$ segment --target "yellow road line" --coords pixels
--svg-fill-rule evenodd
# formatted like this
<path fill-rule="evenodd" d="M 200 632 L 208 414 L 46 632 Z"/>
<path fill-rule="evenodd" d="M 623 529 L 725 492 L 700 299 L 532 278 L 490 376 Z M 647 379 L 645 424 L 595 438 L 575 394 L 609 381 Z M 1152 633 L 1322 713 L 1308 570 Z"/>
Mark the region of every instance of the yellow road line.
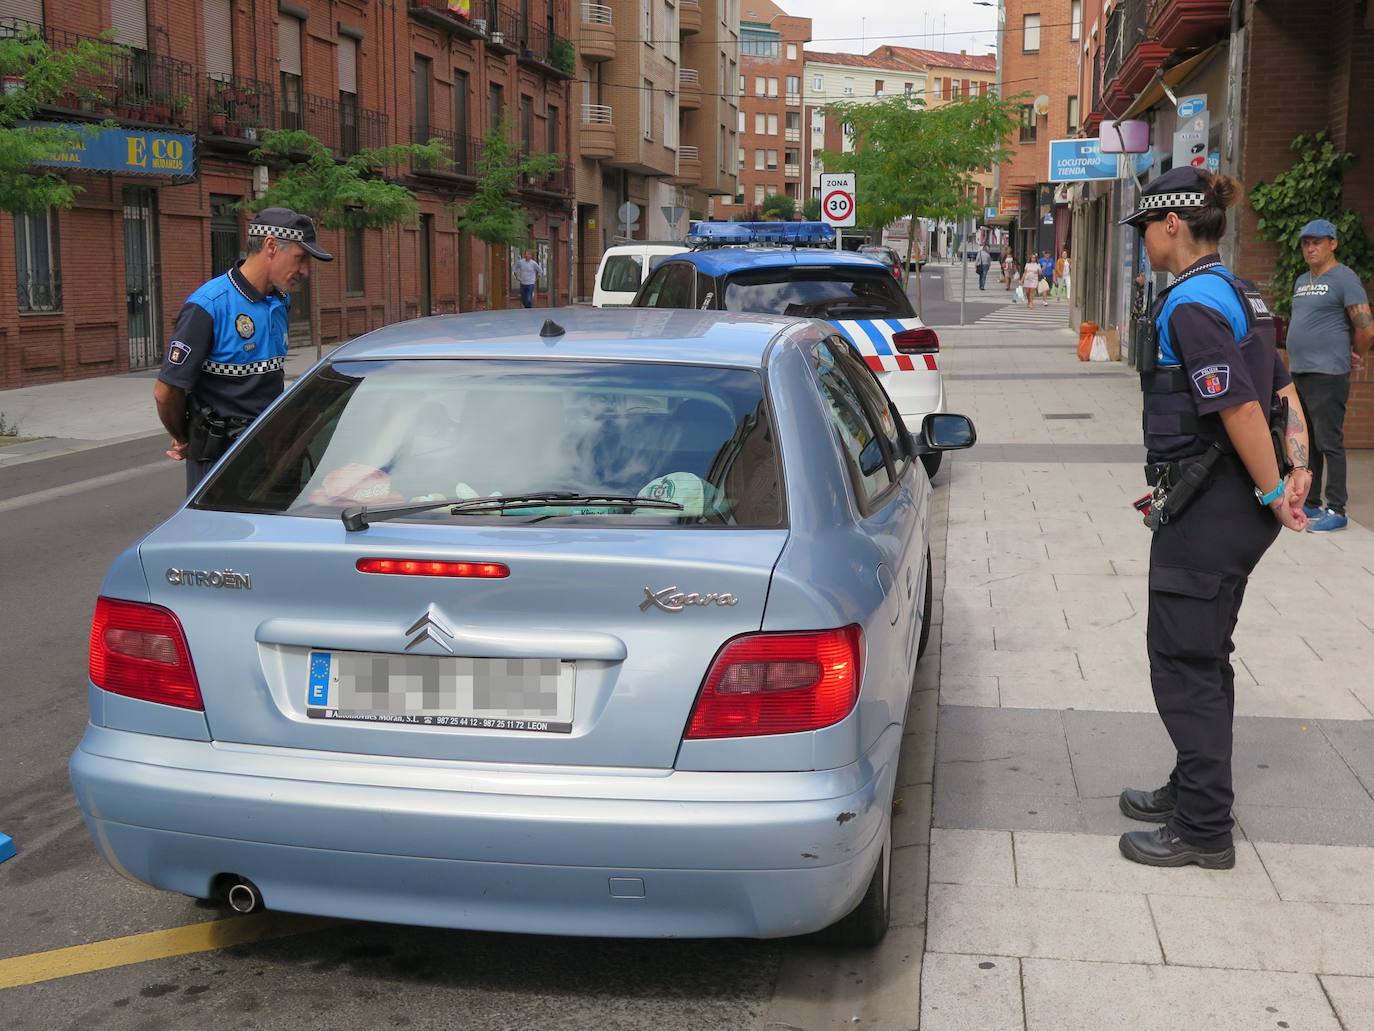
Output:
<path fill-rule="evenodd" d="M 235 945 L 296 935 L 337 925 L 345 921 L 268 912 L 143 933 L 0 960 L 0 989 L 4 989 L 159 959 L 215 950 Z"/>

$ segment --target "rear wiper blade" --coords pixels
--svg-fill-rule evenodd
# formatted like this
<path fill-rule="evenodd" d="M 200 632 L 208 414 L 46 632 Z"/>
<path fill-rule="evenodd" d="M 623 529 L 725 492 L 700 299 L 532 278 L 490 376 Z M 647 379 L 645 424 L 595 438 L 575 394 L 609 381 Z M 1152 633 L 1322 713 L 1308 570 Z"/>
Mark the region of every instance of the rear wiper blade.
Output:
<path fill-rule="evenodd" d="M 662 499 L 645 498 L 635 495 L 550 491 L 544 492 L 483 498 L 453 498 L 409 504 L 370 507 L 364 506 L 346 508 L 339 514 L 346 530 L 355 531 L 366 529 L 370 523 L 447 507 L 451 513 L 512 510 L 593 503 L 621 504 L 637 508 L 682 509 L 682 504 Z"/>

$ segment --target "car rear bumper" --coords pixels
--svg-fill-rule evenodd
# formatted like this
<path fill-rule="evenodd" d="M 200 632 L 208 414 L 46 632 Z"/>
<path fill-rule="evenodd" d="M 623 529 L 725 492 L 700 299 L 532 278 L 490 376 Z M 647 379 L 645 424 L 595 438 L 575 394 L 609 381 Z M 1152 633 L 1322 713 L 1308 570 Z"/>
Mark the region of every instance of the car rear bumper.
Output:
<path fill-rule="evenodd" d="M 607 936 L 775 937 L 816 931 L 844 915 L 860 899 L 878 859 L 895 778 L 900 732 L 891 727 L 865 759 L 841 770 L 773 774 L 560 769 L 381 760 L 160 738 L 91 726 L 70 760 L 72 784 L 93 839 L 111 865 L 133 879 L 195 897 L 209 896 L 216 875 L 233 874 L 255 882 L 268 908 L 337 917 L 494 931 Z"/>
<path fill-rule="evenodd" d="M 887 374 L 882 382 L 908 429 L 913 433 L 919 432 L 922 420 L 926 414 L 946 412 L 946 401 L 942 375 L 896 372 Z"/>

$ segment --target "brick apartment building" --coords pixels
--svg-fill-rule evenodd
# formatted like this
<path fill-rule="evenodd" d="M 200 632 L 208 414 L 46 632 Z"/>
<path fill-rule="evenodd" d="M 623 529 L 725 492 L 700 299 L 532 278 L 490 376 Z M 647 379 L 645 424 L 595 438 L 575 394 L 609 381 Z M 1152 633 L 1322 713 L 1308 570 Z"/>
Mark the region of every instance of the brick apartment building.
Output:
<path fill-rule="evenodd" d="M 1075 302 L 1076 314 L 1121 332 L 1128 358 L 1134 356 L 1127 317 L 1135 272 L 1148 271 L 1136 234 L 1116 229 L 1114 222 L 1134 202 L 1139 187 L 1172 166 L 1173 136 L 1181 121 L 1165 87 L 1178 99 L 1203 97 L 1209 123 L 1205 151 L 1211 164 L 1250 187 L 1289 169 L 1295 158 L 1289 146 L 1297 136 L 1329 128 L 1337 146 L 1357 154 L 1343 181 L 1342 205 L 1361 213 L 1367 233 L 1374 231 L 1374 108 L 1368 103 L 1369 83 L 1374 77 L 1374 5 L 1364 0 L 1336 0 L 1322 5 L 1265 0 L 1118 0 L 1114 3 L 1092 0 L 1086 13 L 1080 54 L 1082 94 L 1089 97 L 1082 134 L 1096 137 L 1103 118 L 1140 118 L 1150 123 L 1150 153 L 1140 156 L 1136 177 L 1075 187 L 1075 254 L 1078 270 L 1100 270 L 1095 275 L 1074 277 L 1087 287 Z M 1258 236 L 1254 211 L 1244 204 L 1234 211 L 1221 255 L 1236 272 L 1268 291 L 1277 247 Z M 1374 382 L 1368 365 L 1354 374 L 1345 431 L 1348 445 L 1374 448 Z"/>
<path fill-rule="evenodd" d="M 1048 181 L 1049 141 L 1078 136 L 1081 117 L 1079 74 L 1079 52 L 1083 31 L 1083 0 L 1004 0 L 1005 18 L 1001 33 L 1002 93 L 1008 97 L 1022 96 L 1020 126 L 1010 141 L 1011 155 L 1000 167 L 999 193 L 1003 212 L 1014 212 L 1012 229 L 1018 261 L 1028 253 L 1048 250 L 1057 255 L 1068 242 L 1072 223 L 1068 194 Z"/>
<path fill-rule="evenodd" d="M 794 199 L 799 213 L 805 197 L 806 170 L 810 162 L 810 134 L 803 130 L 802 79 L 804 72 L 804 46 L 811 38 L 812 20 L 788 15 L 768 0 L 744 0 L 740 29 L 738 140 L 739 182 L 735 196 L 719 198 L 712 208 L 713 216 L 755 218 L 765 198 L 776 194 Z"/>
<path fill-rule="evenodd" d="M 619 239 L 661 240 L 683 238 L 687 217 L 704 217 L 713 198 L 735 196 L 737 157 L 739 0 L 613 0 L 607 3 L 581 3 L 578 68 L 580 116 L 575 174 L 577 275 L 574 295 L 589 299 L 602 251 Z M 628 202 L 640 211 L 635 223 L 626 225 L 618 216 Z"/>
<path fill-rule="evenodd" d="M 367 147 L 439 137 L 449 146 L 453 166 L 392 168 L 388 173 L 416 190 L 421 214 L 418 224 L 388 230 L 322 233 L 337 261 L 314 266 L 309 288 L 319 292 L 320 334 L 328 344 L 391 322 L 427 314 L 515 304 L 507 253 L 459 233 L 451 205 L 473 194 L 482 134 L 504 115 L 521 150 L 570 153 L 569 85 L 576 61 L 568 34 L 570 0 L 522 0 L 519 10 L 497 0 L 419 0 L 387 5 L 369 0 L 0 0 L 0 33 L 36 27 L 55 48 L 111 30 L 129 50 L 110 74 L 91 79 L 43 116 L 56 122 L 113 118 L 121 128 L 102 132 L 119 153 L 96 169 L 69 173 L 82 190 L 73 209 L 0 219 L 0 287 L 17 302 L 0 307 L 0 388 L 156 366 L 181 303 L 200 283 L 230 266 L 242 253 L 246 220 L 233 206 L 261 195 L 275 171 L 251 159 L 257 136 L 271 128 L 305 129 L 342 158 Z M 520 185 L 520 198 L 548 273 L 540 287 L 540 304 L 569 300 L 572 211 L 570 168 Z M 308 339 L 311 304 L 302 290 L 292 306 L 292 342 Z"/>

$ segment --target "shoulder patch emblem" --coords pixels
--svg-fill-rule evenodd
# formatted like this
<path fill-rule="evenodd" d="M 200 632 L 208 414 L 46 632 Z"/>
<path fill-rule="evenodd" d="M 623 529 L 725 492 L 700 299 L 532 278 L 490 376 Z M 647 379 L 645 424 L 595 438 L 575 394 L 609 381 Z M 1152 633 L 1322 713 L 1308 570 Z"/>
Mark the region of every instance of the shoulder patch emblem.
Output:
<path fill-rule="evenodd" d="M 1192 375 L 1192 379 L 1200 395 L 1206 398 L 1218 397 L 1224 395 L 1229 390 L 1229 365 L 1210 365 L 1199 370 Z"/>
<path fill-rule="evenodd" d="M 190 347 L 182 341 L 174 340 L 169 344 L 168 357 L 169 363 L 176 366 L 182 365 L 190 355 L 191 351 Z"/>
<path fill-rule="evenodd" d="M 235 328 L 242 339 L 249 339 L 255 334 L 255 325 L 253 320 L 248 314 L 239 314 L 235 321 Z"/>

